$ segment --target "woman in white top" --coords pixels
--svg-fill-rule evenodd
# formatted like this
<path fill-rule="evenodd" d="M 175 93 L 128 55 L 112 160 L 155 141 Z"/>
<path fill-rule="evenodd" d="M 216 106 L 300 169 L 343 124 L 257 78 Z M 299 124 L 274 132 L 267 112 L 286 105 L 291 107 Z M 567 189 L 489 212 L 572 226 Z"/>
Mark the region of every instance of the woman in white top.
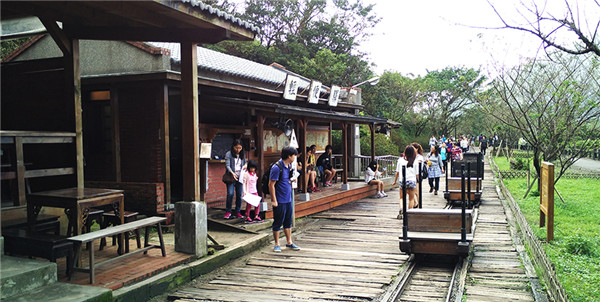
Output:
<path fill-rule="evenodd" d="M 423 168 L 423 167 L 426 163 L 423 153 L 423 148 L 419 143 L 415 142 L 414 142 L 410 145 L 412 145 L 416 152 L 415 163 L 417 171 L 419 171 L 419 163 L 420 165 L 421 163 L 420 167 Z M 417 174 L 417 185 L 421 186 L 421 173 L 419 172 Z M 418 200 L 419 195 L 419 191 L 418 189 L 415 193 L 417 200 Z"/>
<path fill-rule="evenodd" d="M 383 174 L 382 173 L 378 171 L 378 166 L 377 162 L 374 160 L 370 162 L 370 163 L 366 170 L 365 178 L 365 182 L 369 185 L 377 185 L 377 193 L 376 198 L 388 197 L 388 196 L 384 191 L 384 182 L 375 178 Z"/>
<path fill-rule="evenodd" d="M 416 160 L 416 149 L 411 145 L 407 145 L 404 151 L 403 157 L 400 157 L 397 162 L 395 179 L 392 186 L 396 185 L 398 180 L 403 181 L 402 176 L 402 166 L 406 167 L 406 192 L 408 196 L 409 203 L 408 204 L 408 208 L 413 208 L 418 206 L 418 203 L 416 202 L 418 166 Z M 402 186 L 400 186 L 400 208 L 402 208 Z"/>

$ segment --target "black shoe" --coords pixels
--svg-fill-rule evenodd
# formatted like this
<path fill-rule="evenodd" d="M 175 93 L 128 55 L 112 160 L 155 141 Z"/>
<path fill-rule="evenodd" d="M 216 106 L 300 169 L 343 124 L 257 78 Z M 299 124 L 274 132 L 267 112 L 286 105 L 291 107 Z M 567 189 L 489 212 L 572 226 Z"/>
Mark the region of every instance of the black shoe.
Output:
<path fill-rule="evenodd" d="M 434 189 L 432 188 L 430 188 L 429 193 L 433 192 Z"/>

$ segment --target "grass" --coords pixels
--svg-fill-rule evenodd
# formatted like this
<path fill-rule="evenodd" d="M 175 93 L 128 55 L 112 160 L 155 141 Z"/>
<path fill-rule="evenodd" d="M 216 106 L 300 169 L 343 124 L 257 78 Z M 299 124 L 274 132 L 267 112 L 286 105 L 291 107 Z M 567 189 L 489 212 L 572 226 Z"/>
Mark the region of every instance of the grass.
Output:
<path fill-rule="evenodd" d="M 580 178 L 581 179 L 561 179 L 556 187 L 565 200 L 564 204 L 556 194 L 555 197 L 555 214 L 554 241 L 543 245 L 546 252 L 551 262 L 555 264 L 557 274 L 571 301 L 600 301 L 600 180 Z M 527 189 L 525 178 L 504 180 L 504 182 L 519 205 L 528 222 L 540 240 L 544 242 L 546 238 L 546 228 L 539 228 L 539 197 L 529 195 L 526 199 L 522 198 Z M 496 158 L 498 166 L 502 162 L 502 158 Z M 505 165 L 509 165 L 504 157 Z"/>

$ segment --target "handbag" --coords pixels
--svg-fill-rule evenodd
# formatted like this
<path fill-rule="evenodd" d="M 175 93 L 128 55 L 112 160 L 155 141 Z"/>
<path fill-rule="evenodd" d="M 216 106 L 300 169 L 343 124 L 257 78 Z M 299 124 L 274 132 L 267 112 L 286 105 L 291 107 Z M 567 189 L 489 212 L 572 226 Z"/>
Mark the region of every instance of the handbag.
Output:
<path fill-rule="evenodd" d="M 222 178 L 222 181 L 226 184 L 231 184 L 235 182 L 235 180 L 232 174 L 226 170 Z"/>
<path fill-rule="evenodd" d="M 264 212 L 266 212 L 268 209 L 268 203 L 265 201 L 261 201 L 260 203 L 260 207 L 259 211 Z"/>

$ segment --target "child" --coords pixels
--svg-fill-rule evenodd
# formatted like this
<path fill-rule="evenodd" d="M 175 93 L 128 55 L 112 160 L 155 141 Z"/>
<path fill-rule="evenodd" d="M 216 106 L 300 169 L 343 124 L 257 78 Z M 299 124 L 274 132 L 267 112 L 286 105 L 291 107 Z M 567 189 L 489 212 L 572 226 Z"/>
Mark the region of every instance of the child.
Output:
<path fill-rule="evenodd" d="M 366 170 L 366 175 L 365 182 L 369 185 L 377 185 L 377 189 L 378 191 L 376 196 L 377 198 L 388 197 L 388 196 L 384 191 L 384 185 L 383 181 L 375 179 L 376 177 L 381 175 L 382 173 L 378 171 L 378 166 L 377 162 L 374 160 L 370 162 L 370 163 Z"/>
<path fill-rule="evenodd" d="M 258 177 L 256 173 L 257 166 L 257 162 L 254 160 L 248 160 L 247 168 L 244 172 L 243 181 L 243 195 L 250 194 L 258 196 L 257 187 L 257 183 Z M 246 203 L 245 222 L 248 223 L 252 223 L 253 221 L 250 216 L 250 212 L 252 205 Z M 259 216 L 260 209 L 257 205 L 255 208 L 255 213 L 254 222 L 259 222 L 263 220 Z"/>

